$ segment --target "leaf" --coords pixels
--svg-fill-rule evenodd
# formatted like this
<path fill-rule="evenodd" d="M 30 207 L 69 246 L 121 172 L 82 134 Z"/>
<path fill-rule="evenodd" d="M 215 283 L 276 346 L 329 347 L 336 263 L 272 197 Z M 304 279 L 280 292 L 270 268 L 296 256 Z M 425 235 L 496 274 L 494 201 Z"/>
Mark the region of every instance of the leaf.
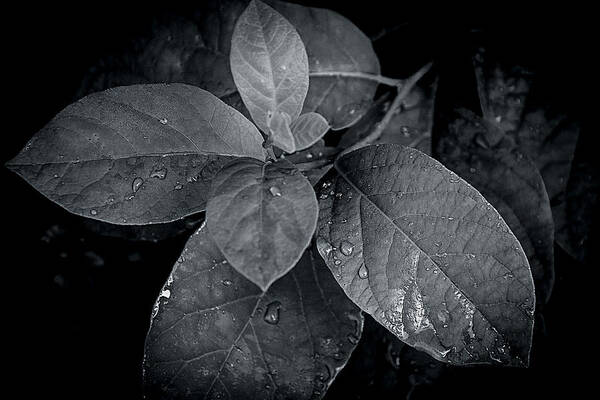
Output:
<path fill-rule="evenodd" d="M 479 129 L 485 129 L 479 118 L 469 121 L 463 121 L 463 125 L 456 122 L 450 125 L 446 133 L 439 139 L 436 153 L 444 164 L 462 177 L 477 189 L 498 211 L 522 245 L 529 262 L 534 280 L 538 304 L 544 304 L 548 302 L 554 283 L 554 225 L 549 200 L 543 180 L 534 163 L 521 153 L 505 149 L 489 149 L 481 148 L 473 142 L 469 143 L 458 138 L 467 131 L 462 128 L 467 124 L 478 124 Z"/>
<path fill-rule="evenodd" d="M 580 124 L 578 120 L 560 110 L 544 91 L 546 86 L 540 80 L 539 76 L 522 67 L 508 61 L 489 50 L 479 49 L 473 58 L 482 113 L 489 132 L 493 131 L 490 126 L 494 127 L 496 132 L 490 141 L 489 136 L 487 142 L 493 147 L 497 145 L 505 147 L 509 146 L 531 158 L 539 170 L 544 181 L 548 194 L 559 239 L 558 243 L 573 255 L 573 246 L 566 243 L 563 239 L 564 226 L 572 225 L 574 221 L 569 221 L 566 211 L 567 184 L 569 177 L 580 130 Z"/>
<path fill-rule="evenodd" d="M 228 261 L 241 273 L 264 290 L 293 267 L 309 244 L 316 226 L 318 207 L 314 192 L 310 184 L 290 162 L 283 160 L 273 163 L 265 163 L 252 159 L 244 158 L 235 160 L 224 167 L 215 177 L 211 189 L 207 209 L 207 225 L 213 239 Z"/>
<path fill-rule="evenodd" d="M 393 143 L 415 148 L 429 155 L 431 154 L 431 137 L 433 122 L 433 114 L 435 98 L 437 87 L 437 79 L 433 83 L 417 86 L 412 90 L 403 102 L 400 112 L 394 115 L 382 133 L 380 137 L 375 140 L 373 144 Z M 382 120 L 390 107 L 390 95 L 383 95 L 363 117 L 343 135 L 338 145 L 340 149 L 348 148 L 371 133 Z"/>
<path fill-rule="evenodd" d="M 289 115 L 283 112 L 276 112 L 268 121 L 268 128 L 274 145 L 288 153 L 292 153 L 296 150 L 294 138 L 291 129 L 290 124 L 291 124 Z"/>
<path fill-rule="evenodd" d="M 324 141 L 321 139 L 307 149 L 297 152 L 286 157 L 287 160 L 295 164 L 295 165 L 310 182 L 314 187 L 320 179 L 329 171 L 338 152 L 336 148 L 325 145 Z"/>
<path fill-rule="evenodd" d="M 497 211 L 470 185 L 436 161 L 414 149 L 389 144 L 362 148 L 347 154 L 337 160 L 332 171 L 323 178 L 322 195 L 334 191 L 335 195 L 321 196 L 317 238 L 318 250 L 347 294 L 353 301 L 407 344 L 424 350 L 438 360 L 456 364 L 496 362 L 507 365 L 527 366 L 531 342 L 535 297 L 529 264 L 521 246 Z"/>
<path fill-rule="evenodd" d="M 473 64 L 475 72 L 481 107 L 484 119 L 493 124 L 504 131 L 512 131 L 519 127 L 526 102 L 533 80 L 533 73 L 525 68 L 517 65 L 509 65 L 494 54 L 486 51 L 485 48 L 479 48 L 473 58 Z"/>
<path fill-rule="evenodd" d="M 296 150 L 303 150 L 309 148 L 323 137 L 329 129 L 329 126 L 324 117 L 319 114 L 314 112 L 301 115 L 291 126 Z"/>
<path fill-rule="evenodd" d="M 115 86 L 144 83 L 179 82 L 198 86 L 211 92 L 244 114 L 246 110 L 239 98 L 229 67 L 230 44 L 235 23 L 249 2 L 245 0 L 206 0 L 196 4 L 193 12 L 181 15 L 165 15 L 155 21 L 150 29 L 130 44 L 123 53 L 112 54 L 103 58 L 90 69 L 80 87 L 78 97 Z M 344 71 L 380 74 L 379 62 L 370 41 L 354 24 L 334 11 L 308 7 L 271 0 L 267 2 L 286 17 L 295 27 L 304 42 L 308 54 L 309 72 Z M 376 83 L 357 78 L 341 77 L 312 76 L 303 113 L 316 111 L 323 115 L 334 129 L 341 129 L 355 123 L 371 104 L 376 88 Z"/>
<path fill-rule="evenodd" d="M 230 399 L 292 398 L 297 399 L 319 399 L 346 363 L 361 336 L 363 321 L 361 312 L 348 300 L 318 256 L 314 257 L 311 251 L 306 251 L 295 268 L 264 292 L 230 266 L 203 227 L 191 237 L 180 259 L 174 268 L 156 303 L 145 347 L 144 368 L 144 383 L 146 394 L 150 399 L 215 398 L 225 396 Z"/>
<path fill-rule="evenodd" d="M 273 141 L 277 141 L 280 130 L 275 131 L 270 129 L 270 118 L 276 118 L 280 121 L 284 119 L 283 114 L 288 116 L 290 123 L 298 118 L 308 90 L 309 81 L 308 72 L 308 59 L 302 40 L 292 24 L 271 7 L 257 0 L 253 0 L 239 18 L 234 29 L 231 43 L 230 66 L 236 86 L 256 125 L 264 132 L 274 134 Z"/>
<path fill-rule="evenodd" d="M 332 129 L 337 130 L 353 125 L 367 110 L 371 104 L 378 84 L 373 81 L 355 77 L 339 75 L 339 73 L 363 73 L 376 75 L 380 73 L 379 61 L 374 51 L 370 40 L 348 19 L 333 11 L 327 9 L 306 7 L 281 1 L 269 0 L 269 4 L 283 15 L 297 30 L 307 50 L 310 74 L 310 85 L 302 113 L 317 112 L 327 120 Z"/>
<path fill-rule="evenodd" d="M 120 87 L 90 95 L 68 106 L 34 136 L 26 146 L 7 166 L 22 177 L 44 195 L 69 211 L 79 215 L 117 224 L 136 225 L 173 221 L 204 209 L 210 182 L 220 168 L 234 157 L 246 156 L 264 159 L 261 135 L 247 119 L 206 91 L 182 84 L 157 84 Z"/>

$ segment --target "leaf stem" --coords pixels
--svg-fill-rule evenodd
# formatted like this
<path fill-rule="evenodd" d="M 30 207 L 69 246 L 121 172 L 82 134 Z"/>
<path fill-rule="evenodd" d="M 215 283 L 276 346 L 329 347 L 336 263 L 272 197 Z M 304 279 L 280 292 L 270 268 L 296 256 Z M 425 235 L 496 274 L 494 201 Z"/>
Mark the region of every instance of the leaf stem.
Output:
<path fill-rule="evenodd" d="M 311 77 L 340 77 L 361 79 L 368 80 L 376 81 L 376 82 L 390 86 L 394 86 L 397 87 L 403 84 L 404 80 L 391 78 L 380 75 L 371 74 L 359 72 L 343 71 L 321 71 L 319 72 L 312 72 L 308 75 Z"/>
<path fill-rule="evenodd" d="M 430 70 L 432 63 L 430 62 L 421 68 L 414 74 L 407 79 L 402 87 L 397 87 L 398 93 L 384 116 L 380 122 L 376 124 L 375 129 L 370 134 L 340 153 L 341 156 L 359 148 L 363 147 L 376 141 L 381 135 L 401 106 L 402 102 L 411 91 L 417 82 Z"/>

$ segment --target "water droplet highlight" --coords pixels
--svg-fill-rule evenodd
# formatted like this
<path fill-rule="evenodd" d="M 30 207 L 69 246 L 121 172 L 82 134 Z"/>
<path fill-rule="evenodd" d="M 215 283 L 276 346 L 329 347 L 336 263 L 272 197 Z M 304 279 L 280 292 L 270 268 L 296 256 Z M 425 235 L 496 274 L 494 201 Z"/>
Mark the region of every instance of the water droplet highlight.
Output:
<path fill-rule="evenodd" d="M 267 308 L 264 315 L 264 321 L 272 325 L 274 325 L 278 323 L 279 322 L 280 314 L 281 303 L 278 301 L 274 301 L 267 305 Z"/>
<path fill-rule="evenodd" d="M 273 186 L 269 188 L 270 194 L 276 197 L 280 197 L 282 195 L 281 192 L 280 188 L 276 186 Z"/>
<path fill-rule="evenodd" d="M 358 273 L 359 278 L 364 279 L 368 278 L 368 275 L 369 273 L 367 268 L 364 264 L 359 268 Z"/>
<path fill-rule="evenodd" d="M 141 177 L 137 177 L 133 180 L 132 185 L 132 189 L 134 193 L 138 191 L 142 185 L 143 185 L 144 181 Z"/>
<path fill-rule="evenodd" d="M 354 248 L 354 245 L 350 242 L 346 240 L 345 240 L 341 242 L 340 246 L 340 250 L 342 254 L 346 256 L 350 256 L 353 252 Z"/>

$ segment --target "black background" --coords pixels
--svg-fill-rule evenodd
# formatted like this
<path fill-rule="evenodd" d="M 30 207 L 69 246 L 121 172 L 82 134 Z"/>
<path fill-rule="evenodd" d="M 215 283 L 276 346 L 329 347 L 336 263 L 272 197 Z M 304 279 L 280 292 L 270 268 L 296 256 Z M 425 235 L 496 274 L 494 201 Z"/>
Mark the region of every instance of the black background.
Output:
<path fill-rule="evenodd" d="M 9 375 L 3 390 L 12 394 L 5 398 L 140 398 L 141 363 L 144 339 L 153 302 L 186 240 L 186 234 L 157 243 L 143 243 L 99 236 L 88 229 L 81 220 L 47 200 L 9 171 L 2 167 L 3 255 L 7 293 L 3 299 L 3 331 L 9 335 L 4 344 Z M 441 10 L 431 6 L 413 7 L 372 0 L 361 4 L 328 1 L 307 3 L 331 8 L 345 15 L 371 37 L 384 29 L 404 24 L 374 44 L 385 76 L 404 77 L 432 58 L 450 74 L 458 64 L 454 62 L 464 52 L 470 31 L 481 30 L 527 65 L 533 65 L 547 83 L 548 96 L 584 122 L 580 148 L 583 157 L 593 158 L 596 125 L 588 122 L 597 100 L 590 86 L 594 72 L 588 61 L 598 46 L 592 44 L 593 26 L 584 9 L 526 10 L 499 4 L 484 10 Z M 86 6 L 20 4 L 4 11 L 3 56 L 5 88 L 2 121 L 2 164 L 16 155 L 30 137 L 71 101 L 86 70 L 102 55 L 119 52 L 130 39 L 146 29 L 152 17 L 176 7 L 171 3 L 162 5 L 105 3 Z M 556 246 L 557 280 L 553 296 L 544 314 L 544 330 L 535 336 L 531 369 L 453 368 L 429 385 L 423 385 L 412 392 L 412 397 L 478 398 L 548 396 L 564 389 L 575 392 L 587 384 L 585 361 L 595 359 L 597 329 L 591 325 L 595 315 L 584 308 L 593 301 L 585 284 L 595 266 L 578 264 Z M 398 370 L 386 360 L 387 342 L 377 339 L 361 345 L 330 390 L 328 398 L 405 398 L 417 372 L 409 360 Z M 378 335 L 376 326 L 366 324 L 373 337 Z"/>

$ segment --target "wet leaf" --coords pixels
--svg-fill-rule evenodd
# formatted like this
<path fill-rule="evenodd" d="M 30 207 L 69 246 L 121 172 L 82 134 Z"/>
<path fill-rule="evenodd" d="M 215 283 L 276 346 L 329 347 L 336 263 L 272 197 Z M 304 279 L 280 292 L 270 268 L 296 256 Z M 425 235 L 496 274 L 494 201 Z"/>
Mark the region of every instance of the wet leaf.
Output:
<path fill-rule="evenodd" d="M 68 106 L 34 136 L 21 152 L 6 165 L 22 177 L 45 196 L 75 214 L 116 224 L 139 225 L 173 221 L 204 209 L 210 182 L 220 168 L 235 157 L 246 156 L 264 159 L 261 136 L 254 126 L 238 112 L 202 89 L 180 84 L 156 84 L 121 87 L 90 95 Z"/>
<path fill-rule="evenodd" d="M 206 0 L 197 4 L 194 14 L 166 16 L 154 22 L 151 29 L 128 46 L 126 52 L 106 56 L 90 69 L 79 90 L 78 97 L 115 86 L 144 83 L 180 82 L 198 86 L 211 92 L 243 113 L 247 112 L 236 90 L 229 66 L 230 47 L 233 29 L 238 18 L 249 2 L 244 0 Z M 308 7 L 271 0 L 266 1 L 293 24 L 303 40 L 308 56 L 310 72 L 339 71 L 359 72 L 376 74 L 380 73 L 379 62 L 369 39 L 351 22 L 334 11 Z M 341 129 L 355 123 L 371 104 L 376 88 L 376 83 L 356 78 L 315 77 L 310 78 L 310 86 L 302 113 L 317 111 L 325 117 L 333 129 Z"/>
<path fill-rule="evenodd" d="M 377 85 L 375 81 L 346 76 L 330 76 L 342 72 L 376 74 L 380 73 L 379 61 L 374 51 L 370 40 L 350 21 L 336 12 L 320 8 L 304 7 L 296 4 L 270 0 L 269 3 L 295 26 L 303 41 L 308 54 L 309 68 L 311 74 L 309 91 L 304 104 L 303 113 L 315 111 L 324 116 L 333 130 L 338 130 L 351 126 L 365 113 L 371 104 Z"/>
<path fill-rule="evenodd" d="M 233 267 L 264 290 L 293 267 L 309 244 L 316 226 L 318 206 L 311 184 L 290 162 L 283 160 L 274 163 L 245 158 L 233 161 L 227 165 L 218 173 L 213 182 L 207 207 L 207 225 L 213 239 Z"/>
<path fill-rule="evenodd" d="M 496 362 L 500 364 L 522 366 L 527 365 L 531 343 L 535 297 L 530 269 L 522 247 L 499 214 L 480 194 L 463 180 L 436 161 L 416 150 L 389 144 L 362 148 L 337 159 L 333 170 L 324 177 L 319 199 L 320 209 L 317 238 L 318 250 L 347 294 L 353 301 L 407 344 L 426 351 L 438 360 L 456 364 Z"/>
<path fill-rule="evenodd" d="M 232 36 L 230 59 L 231 69 L 236 86 L 254 122 L 264 133 L 272 132 L 274 142 L 277 141 L 280 130 L 272 130 L 270 124 L 272 118 L 283 120 L 283 113 L 289 119 L 288 126 L 299 117 L 308 89 L 309 82 L 308 71 L 308 59 L 304 45 L 296 29 L 280 14 L 269 6 L 257 0 L 253 0 L 239 17 Z"/>
<path fill-rule="evenodd" d="M 499 212 L 521 244 L 529 261 L 536 288 L 536 299 L 539 305 L 548 302 L 554 283 L 554 225 L 549 200 L 543 180 L 534 163 L 526 156 L 521 153 L 505 149 L 483 149 L 474 142 L 462 142 L 458 139 L 463 133 L 462 124 L 454 123 L 449 126 L 445 135 L 440 138 L 436 153 L 440 161 L 476 188 Z M 475 124 L 480 119 L 475 119 L 464 124 Z M 480 123 L 480 130 L 484 125 Z"/>
<path fill-rule="evenodd" d="M 175 266 L 157 301 L 146 342 L 144 364 L 144 385 L 148 398 L 177 399 L 217 398 L 224 396 L 230 399 L 267 399 L 275 398 L 320 399 L 348 360 L 362 332 L 363 319 L 360 310 L 349 301 L 318 256 L 306 251 L 295 268 L 264 292 L 230 266 L 210 238 L 206 228 L 201 228 L 188 242 L 180 260 Z"/>
<path fill-rule="evenodd" d="M 567 184 L 569 177 L 580 130 L 580 124 L 575 118 L 561 111 L 543 91 L 544 89 L 535 73 L 508 61 L 491 51 L 479 48 L 473 59 L 481 108 L 487 131 L 485 142 L 491 147 L 511 148 L 528 156 L 540 171 L 550 200 L 554 222 L 560 235 L 558 243 L 574 256 L 574 246 L 564 240 L 565 227 L 573 224 L 566 212 Z"/>
<path fill-rule="evenodd" d="M 433 122 L 433 113 L 437 84 L 437 80 L 432 83 L 421 84 L 415 87 L 404 101 L 400 110 L 390 121 L 378 139 L 372 143 L 376 144 L 393 143 L 415 148 L 431 156 L 431 138 Z M 347 148 L 370 134 L 380 122 L 388 110 L 391 100 L 390 96 L 384 96 L 376 102 L 364 117 L 348 130 L 342 137 L 338 146 L 341 149 Z"/>

